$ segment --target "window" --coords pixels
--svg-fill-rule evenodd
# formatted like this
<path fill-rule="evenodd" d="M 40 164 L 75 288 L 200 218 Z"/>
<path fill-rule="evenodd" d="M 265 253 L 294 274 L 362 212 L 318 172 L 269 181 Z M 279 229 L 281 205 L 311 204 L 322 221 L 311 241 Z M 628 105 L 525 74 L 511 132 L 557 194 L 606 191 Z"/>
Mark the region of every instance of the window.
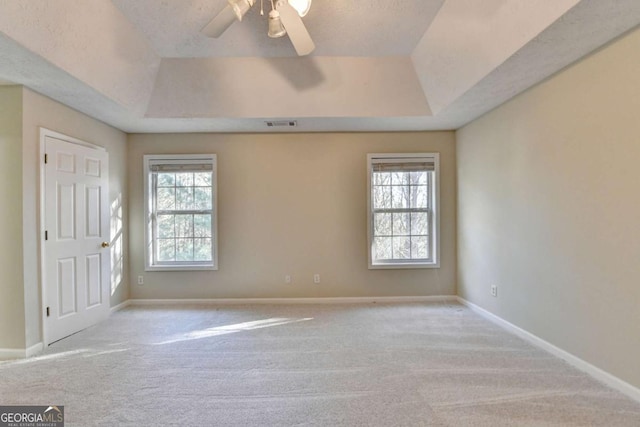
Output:
<path fill-rule="evenodd" d="M 145 173 L 146 239 L 147 243 L 146 270 L 188 270 L 217 269 L 217 202 L 216 155 L 144 155 Z"/>
<path fill-rule="evenodd" d="M 439 154 L 435 153 L 431 154 L 368 154 L 368 181 L 369 185 L 368 210 L 369 250 L 369 268 L 428 268 L 439 267 L 438 252 L 438 200 Z"/>

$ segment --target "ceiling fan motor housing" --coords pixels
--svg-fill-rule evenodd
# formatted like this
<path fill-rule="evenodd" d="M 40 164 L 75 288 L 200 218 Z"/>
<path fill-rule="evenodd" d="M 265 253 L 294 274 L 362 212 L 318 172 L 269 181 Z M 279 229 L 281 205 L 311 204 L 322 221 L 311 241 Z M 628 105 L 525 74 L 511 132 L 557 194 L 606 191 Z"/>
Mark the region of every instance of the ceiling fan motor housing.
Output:
<path fill-rule="evenodd" d="M 242 21 L 243 16 L 244 16 L 255 3 L 255 0 L 229 0 L 229 5 L 231 6 L 239 21 Z"/>

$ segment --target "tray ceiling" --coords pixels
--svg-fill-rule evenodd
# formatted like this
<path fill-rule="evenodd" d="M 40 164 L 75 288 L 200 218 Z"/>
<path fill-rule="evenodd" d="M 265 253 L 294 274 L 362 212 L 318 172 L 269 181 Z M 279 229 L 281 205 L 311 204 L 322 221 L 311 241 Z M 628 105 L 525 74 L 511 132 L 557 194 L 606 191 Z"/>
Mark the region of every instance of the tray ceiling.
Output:
<path fill-rule="evenodd" d="M 318 48 L 308 57 L 297 57 L 288 39 L 267 38 L 266 18 L 259 15 L 259 1 L 241 23 L 237 22 L 219 39 L 209 39 L 199 32 L 226 4 L 226 0 L 31 0 L 27 2 L 0 0 L 0 82 L 21 84 L 128 132 L 269 132 L 264 120 L 291 119 L 299 123 L 292 131 L 355 131 L 456 129 L 634 27 L 640 23 L 640 3 L 636 0 L 599 1 L 595 0 L 549 0 L 534 2 L 516 2 L 508 0 L 372 0 L 366 3 L 331 0 L 315 0 L 305 22 Z"/>

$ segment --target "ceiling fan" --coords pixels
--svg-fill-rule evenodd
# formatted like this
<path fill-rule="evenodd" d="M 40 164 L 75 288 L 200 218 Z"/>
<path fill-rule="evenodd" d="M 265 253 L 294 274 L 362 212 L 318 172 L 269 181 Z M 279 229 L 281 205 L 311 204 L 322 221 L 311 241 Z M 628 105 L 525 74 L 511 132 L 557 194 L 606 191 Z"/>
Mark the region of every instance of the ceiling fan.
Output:
<path fill-rule="evenodd" d="M 268 15 L 268 36 L 274 38 L 281 37 L 287 34 L 299 56 L 308 55 L 315 49 L 315 45 L 301 18 L 305 16 L 309 10 L 312 0 L 270 0 L 272 8 Z M 209 37 L 218 38 L 236 21 L 240 21 L 257 0 L 227 0 L 229 4 L 202 29 L 202 33 Z M 262 4 L 264 0 L 260 0 L 261 4 L 261 14 L 264 14 Z"/>

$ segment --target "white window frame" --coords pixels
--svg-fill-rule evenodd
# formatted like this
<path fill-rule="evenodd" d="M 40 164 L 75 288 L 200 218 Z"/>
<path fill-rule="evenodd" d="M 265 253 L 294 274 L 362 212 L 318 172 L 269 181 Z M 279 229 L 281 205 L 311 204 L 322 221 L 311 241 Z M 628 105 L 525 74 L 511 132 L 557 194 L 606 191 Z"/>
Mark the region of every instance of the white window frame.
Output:
<path fill-rule="evenodd" d="M 407 269 L 440 268 L 440 210 L 439 187 L 440 176 L 439 153 L 371 153 L 367 155 L 367 180 L 368 184 L 367 199 L 367 223 L 368 245 L 368 269 Z M 432 257 L 430 261 L 402 260 L 393 260 L 382 262 L 374 262 L 373 257 L 374 249 L 373 245 L 374 241 L 373 208 L 372 188 L 373 164 L 382 160 L 388 160 L 391 164 L 403 158 L 412 161 L 416 161 L 422 159 L 429 161 L 433 161 L 434 165 L 433 181 L 430 189 L 431 195 L 430 206 L 433 206 L 431 213 L 432 220 L 430 225 L 431 249 Z"/>
<path fill-rule="evenodd" d="M 193 154 L 189 155 L 144 155 L 144 221 L 145 243 L 145 271 L 182 271 L 205 270 L 218 270 L 218 228 L 217 171 L 217 156 L 213 154 Z M 172 264 L 155 264 L 154 259 L 154 251 L 155 245 L 153 227 L 153 213 L 152 199 L 153 191 L 151 179 L 151 165 L 158 162 L 170 164 L 210 163 L 212 167 L 212 261 L 191 263 L 183 262 Z"/>

